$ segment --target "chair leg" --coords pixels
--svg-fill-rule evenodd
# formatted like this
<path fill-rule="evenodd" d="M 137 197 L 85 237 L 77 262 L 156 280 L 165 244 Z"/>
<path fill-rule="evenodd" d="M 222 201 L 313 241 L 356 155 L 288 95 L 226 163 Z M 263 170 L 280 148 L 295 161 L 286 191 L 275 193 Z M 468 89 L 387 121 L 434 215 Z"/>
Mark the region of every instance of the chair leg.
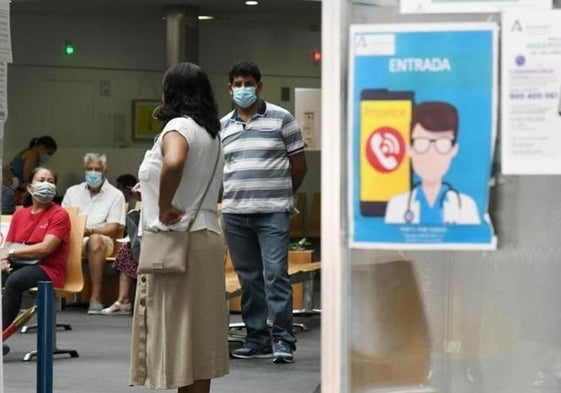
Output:
<path fill-rule="evenodd" d="M 32 324 L 34 325 L 24 325 L 20 330 L 20 334 L 25 334 L 29 332 L 37 330 L 37 324 Z M 72 328 L 70 324 L 66 323 L 57 323 L 55 328 L 62 328 L 61 330 L 67 331 L 72 330 Z"/>
<path fill-rule="evenodd" d="M 321 314 L 321 309 L 317 309 L 313 308 L 314 279 L 315 271 L 309 280 L 303 281 L 303 292 L 304 296 L 303 307 L 302 309 L 293 310 L 293 315 L 304 316 L 309 316 Z"/>
<path fill-rule="evenodd" d="M 71 358 L 75 358 L 79 357 L 77 350 L 65 349 L 53 349 L 53 355 L 64 354 L 69 354 Z M 25 361 L 29 361 L 31 360 L 37 356 L 37 350 L 33 350 L 31 351 L 26 353 L 23 358 L 22 360 Z"/>
<path fill-rule="evenodd" d="M 25 334 L 29 332 L 33 331 L 37 329 L 37 324 L 33 324 L 29 325 L 25 324 L 25 325 L 21 327 L 20 332 L 21 334 Z M 65 331 L 72 330 L 72 328 L 70 324 L 66 323 L 56 323 L 56 328 L 61 328 Z M 66 307 L 66 303 L 65 298 L 61 298 L 60 300 L 61 304 L 61 310 L 64 310 Z M 55 298 L 55 302 L 56 304 L 56 300 Z"/>
<path fill-rule="evenodd" d="M 244 328 L 245 328 L 245 324 L 242 322 L 238 322 L 240 323 L 229 323 L 228 326 L 228 341 L 231 342 L 238 342 L 243 344 L 245 341 L 245 335 L 241 334 L 235 334 L 229 331 L 232 329 L 236 329 L 240 330 Z"/>
<path fill-rule="evenodd" d="M 68 354 L 72 358 L 76 358 L 80 356 L 76 350 L 68 349 L 61 349 L 57 348 L 57 340 L 56 329 L 58 325 L 64 326 L 65 324 L 57 324 L 56 321 L 57 315 L 56 317 L 57 311 L 53 310 L 52 316 L 53 336 L 53 346 L 52 350 L 54 355 L 63 354 Z M 22 360 L 25 361 L 29 361 L 37 356 L 37 350 L 33 350 L 26 353 Z M 70 325 L 66 324 L 70 328 L 64 330 L 71 330 Z"/>
<path fill-rule="evenodd" d="M 237 322 L 235 323 L 229 323 L 228 327 L 230 328 L 228 329 L 241 329 L 245 328 L 245 326 L 244 322 Z M 308 330 L 304 323 L 293 323 L 293 328 L 298 328 L 302 330 L 300 331 L 306 331 Z M 272 327 L 272 322 L 268 320 L 267 323 L 269 327 Z"/>
<path fill-rule="evenodd" d="M 303 282 L 303 292 L 304 296 L 303 307 L 302 309 L 293 310 L 293 316 L 308 316 L 321 314 L 321 310 L 313 308 L 314 279 L 316 272 L 311 272 L 311 278 Z M 299 328 L 303 331 L 307 331 L 308 329 L 305 324 L 301 323 L 292 325 Z"/>
<path fill-rule="evenodd" d="M 229 329 L 241 329 L 245 328 L 245 324 L 242 322 L 237 322 L 235 323 L 229 323 Z"/>
<path fill-rule="evenodd" d="M 308 330 L 307 326 L 303 323 L 293 323 L 293 328 L 298 328 L 302 331 L 306 331 Z"/>
<path fill-rule="evenodd" d="M 242 345 L 245 341 L 244 336 L 233 334 L 232 333 L 228 331 L 228 342 L 235 342 L 242 343 Z M 225 311 L 227 316 L 228 322 L 230 317 L 229 302 L 230 299 L 227 298 L 225 304 Z M 229 323 L 228 326 L 228 330 L 230 330 L 233 326 L 231 325 L 238 325 L 235 323 Z M 240 329 L 246 326 L 242 323 L 239 329 Z"/>
<path fill-rule="evenodd" d="M 242 345 L 245 341 L 245 336 L 239 336 L 232 334 L 228 334 L 228 342 L 235 342 L 242 343 Z"/>

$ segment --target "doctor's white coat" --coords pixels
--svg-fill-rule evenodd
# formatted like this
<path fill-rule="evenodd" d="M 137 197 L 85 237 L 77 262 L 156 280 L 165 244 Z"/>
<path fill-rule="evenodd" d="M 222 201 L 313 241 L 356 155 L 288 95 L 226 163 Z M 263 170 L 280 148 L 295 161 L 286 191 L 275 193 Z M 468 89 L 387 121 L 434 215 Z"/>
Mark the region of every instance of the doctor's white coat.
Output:
<path fill-rule="evenodd" d="M 480 224 L 481 220 L 479 216 L 476 203 L 470 196 L 451 190 L 447 190 L 443 202 L 444 224 Z M 417 224 L 422 223 L 422 219 L 420 211 L 420 204 L 417 198 L 418 186 L 411 191 L 399 194 L 391 199 L 388 203 L 385 216 L 385 222 L 389 224 Z M 412 219 L 409 223 L 405 219 L 406 212 L 408 209 L 408 201 L 410 201 L 409 205 L 412 215 Z M 435 202 L 440 204 L 440 201 Z"/>

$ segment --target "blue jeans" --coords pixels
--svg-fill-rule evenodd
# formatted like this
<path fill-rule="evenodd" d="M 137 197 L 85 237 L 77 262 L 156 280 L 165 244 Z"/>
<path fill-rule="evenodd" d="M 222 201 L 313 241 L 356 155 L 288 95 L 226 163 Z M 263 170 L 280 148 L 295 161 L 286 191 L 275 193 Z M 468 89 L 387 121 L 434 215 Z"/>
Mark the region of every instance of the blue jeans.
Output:
<path fill-rule="evenodd" d="M 243 320 L 246 326 L 247 334 L 246 342 L 255 345 L 268 345 L 271 341 L 271 334 L 273 341 L 285 341 L 294 347 L 296 340 L 292 332 L 293 317 L 292 312 L 292 289 L 288 272 L 289 222 L 289 213 L 241 214 L 229 214 L 223 213 L 223 228 L 227 244 L 234 268 L 239 278 L 242 289 L 241 303 Z M 266 322 L 270 312 L 273 324 L 271 333 Z"/>

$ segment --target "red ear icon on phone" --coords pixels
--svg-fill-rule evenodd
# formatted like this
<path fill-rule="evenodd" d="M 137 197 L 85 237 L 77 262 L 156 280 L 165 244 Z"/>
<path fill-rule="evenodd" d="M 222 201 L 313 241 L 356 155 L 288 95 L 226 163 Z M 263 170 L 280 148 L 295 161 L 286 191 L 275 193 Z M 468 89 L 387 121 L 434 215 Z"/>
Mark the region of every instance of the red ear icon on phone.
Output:
<path fill-rule="evenodd" d="M 368 139 L 365 147 L 366 151 L 365 153 L 368 161 L 377 171 L 386 173 L 396 170 L 402 162 L 406 152 L 405 143 L 400 133 L 396 130 L 390 127 L 385 127 L 375 130 Z"/>

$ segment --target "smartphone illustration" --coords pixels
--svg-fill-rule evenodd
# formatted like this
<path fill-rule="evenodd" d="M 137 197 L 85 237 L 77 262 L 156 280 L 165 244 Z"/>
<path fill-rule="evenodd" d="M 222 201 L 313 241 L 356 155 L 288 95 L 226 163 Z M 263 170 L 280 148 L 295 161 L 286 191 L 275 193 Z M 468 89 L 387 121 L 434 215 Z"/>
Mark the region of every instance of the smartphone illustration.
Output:
<path fill-rule="evenodd" d="M 410 143 L 410 126 L 414 96 L 413 91 L 390 91 L 386 89 L 366 89 L 361 92 L 360 109 L 360 177 L 359 181 L 360 197 L 360 211 L 362 216 L 384 216 L 388 200 L 399 193 L 410 190 L 412 178 L 410 164 L 407 154 L 407 147 Z"/>

